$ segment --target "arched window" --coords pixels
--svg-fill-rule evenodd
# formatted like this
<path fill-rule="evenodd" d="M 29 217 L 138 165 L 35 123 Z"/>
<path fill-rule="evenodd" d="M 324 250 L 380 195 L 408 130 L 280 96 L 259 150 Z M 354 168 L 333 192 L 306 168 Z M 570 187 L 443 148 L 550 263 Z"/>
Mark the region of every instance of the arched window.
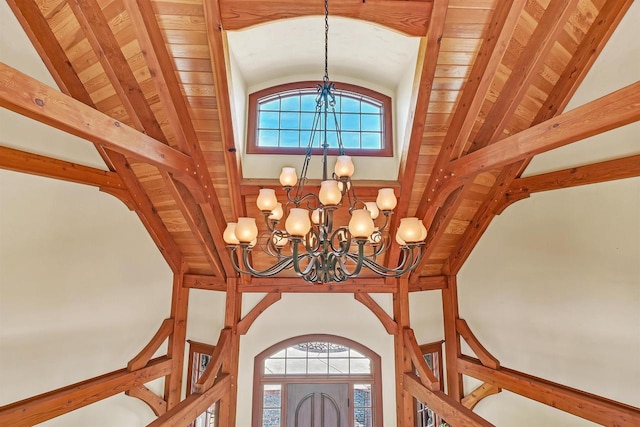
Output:
<path fill-rule="evenodd" d="M 299 82 L 272 87 L 249 95 L 249 107 L 247 141 L 247 154 L 304 154 L 310 139 L 316 108 L 317 82 Z M 391 101 L 389 97 L 369 89 L 337 82 L 334 94 L 336 98 L 335 109 L 343 145 L 348 155 L 393 156 L 391 113 Z M 329 119 L 328 132 L 328 139 L 331 154 L 337 154 L 337 135 L 335 122 Z M 320 135 L 316 135 L 312 145 L 320 152 Z"/>
<path fill-rule="evenodd" d="M 281 427 L 298 423 L 300 427 L 312 425 L 311 417 L 323 418 L 326 425 L 365 427 L 382 427 L 382 406 L 380 357 L 366 347 L 347 339 L 330 335 L 307 335 L 286 340 L 267 349 L 255 358 L 253 414 L 252 427 Z"/>

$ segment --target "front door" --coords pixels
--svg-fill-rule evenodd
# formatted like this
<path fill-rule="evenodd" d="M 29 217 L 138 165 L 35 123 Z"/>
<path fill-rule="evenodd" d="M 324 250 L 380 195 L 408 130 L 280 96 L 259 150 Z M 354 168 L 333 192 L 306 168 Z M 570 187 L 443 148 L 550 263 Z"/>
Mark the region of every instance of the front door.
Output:
<path fill-rule="evenodd" d="M 348 423 L 349 397 L 348 384 L 294 384 L 287 385 L 287 427 L 347 427 Z"/>

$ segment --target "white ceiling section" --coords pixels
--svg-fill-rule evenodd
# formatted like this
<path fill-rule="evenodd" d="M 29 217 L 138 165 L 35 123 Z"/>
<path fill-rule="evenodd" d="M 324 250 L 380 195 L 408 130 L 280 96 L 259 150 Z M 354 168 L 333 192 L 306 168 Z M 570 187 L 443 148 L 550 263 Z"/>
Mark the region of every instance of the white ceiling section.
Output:
<path fill-rule="evenodd" d="M 324 73 L 324 18 L 319 16 L 276 21 L 244 30 L 227 32 L 229 49 L 233 54 L 250 92 L 264 84 L 284 77 L 309 74 L 314 75 L 320 80 Z M 346 76 L 394 91 L 406 69 L 415 60 L 420 39 L 406 36 L 374 24 L 346 18 L 329 16 L 329 77 L 333 80 L 332 76 Z"/>

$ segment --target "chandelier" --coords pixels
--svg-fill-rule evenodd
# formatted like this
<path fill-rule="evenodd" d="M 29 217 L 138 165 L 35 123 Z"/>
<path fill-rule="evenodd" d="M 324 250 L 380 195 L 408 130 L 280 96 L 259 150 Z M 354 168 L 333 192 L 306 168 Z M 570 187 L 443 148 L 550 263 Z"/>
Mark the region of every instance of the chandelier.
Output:
<path fill-rule="evenodd" d="M 363 202 L 357 198 L 351 177 L 356 171 L 351 158 L 345 154 L 335 109 L 335 85 L 328 80 L 328 0 L 325 0 L 325 72 L 322 83 L 317 86 L 316 108 L 311 135 L 308 143 L 300 177 L 293 167 L 283 167 L 280 182 L 286 193 L 287 200 L 284 206 L 276 199 L 275 189 L 261 189 L 256 203 L 264 217 L 267 230 L 259 235 L 255 218 L 240 217 L 237 222 L 228 223 L 223 236 L 229 250 L 233 266 L 238 273 L 261 277 L 270 277 L 291 269 L 305 281 L 313 283 L 341 282 L 358 275 L 363 267 L 382 277 L 399 277 L 414 269 L 420 260 L 422 247 L 427 234 L 426 228 L 418 218 L 401 218 L 395 239 L 401 250 L 400 260 L 396 268 L 389 268 L 376 261 L 392 244 L 389 232 L 390 219 L 397 202 L 393 188 L 380 188 L 375 202 Z M 318 194 L 306 191 L 308 165 L 311 159 L 313 142 L 317 134 L 321 138 L 323 177 Z M 337 132 L 338 154 L 333 175 L 328 178 L 327 167 L 329 145 L 327 137 L 330 119 Z M 268 268 L 260 270 L 253 267 L 251 253 L 257 247 L 273 261 Z M 348 206 L 351 218 L 347 226 L 334 224 L 334 214 L 340 206 Z M 381 213 L 384 222 L 377 227 L 374 221 Z M 288 214 L 283 229 L 279 227 L 286 210 Z"/>

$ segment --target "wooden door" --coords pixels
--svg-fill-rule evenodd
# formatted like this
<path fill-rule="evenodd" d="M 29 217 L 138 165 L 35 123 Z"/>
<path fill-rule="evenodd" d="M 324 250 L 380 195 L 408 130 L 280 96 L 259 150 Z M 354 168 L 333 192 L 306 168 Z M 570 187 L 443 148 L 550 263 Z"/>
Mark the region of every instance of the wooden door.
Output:
<path fill-rule="evenodd" d="M 288 384 L 287 389 L 287 408 L 286 427 L 347 427 L 349 418 L 349 389 L 348 384 Z"/>

